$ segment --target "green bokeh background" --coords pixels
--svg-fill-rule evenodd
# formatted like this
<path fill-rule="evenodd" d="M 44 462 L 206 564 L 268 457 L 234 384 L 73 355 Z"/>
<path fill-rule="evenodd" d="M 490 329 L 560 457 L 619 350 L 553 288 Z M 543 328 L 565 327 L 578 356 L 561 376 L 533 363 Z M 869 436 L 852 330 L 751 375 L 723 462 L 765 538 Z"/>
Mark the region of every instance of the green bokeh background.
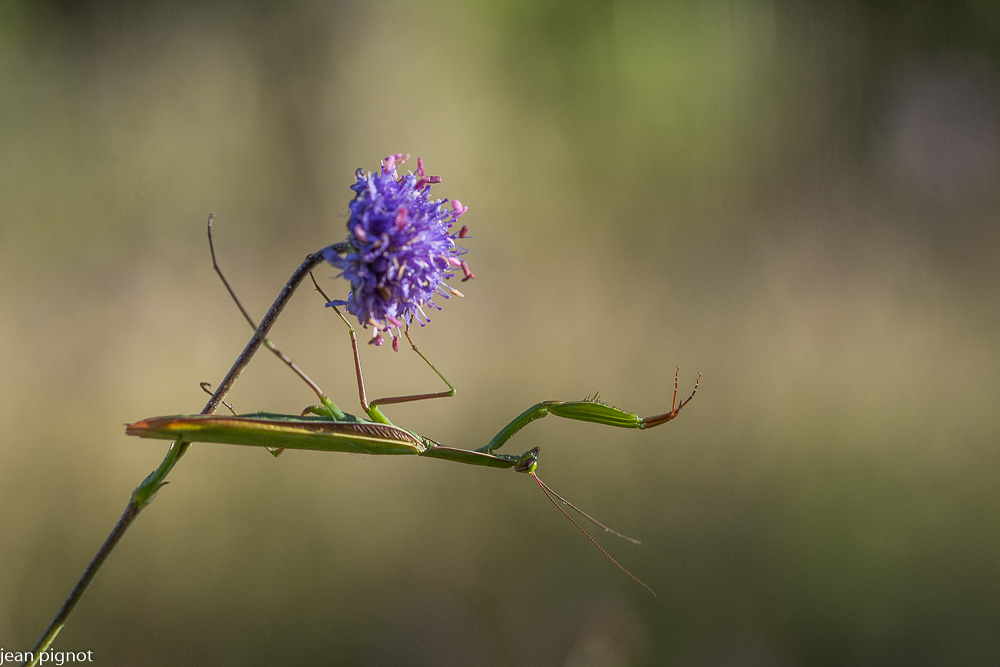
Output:
<path fill-rule="evenodd" d="M 290 452 L 278 459 L 247 448 L 196 444 L 114 553 L 55 644 L 63 650 L 93 650 L 96 664 L 650 665 L 987 664 L 1000 662 L 1000 435 L 997 326 L 1000 321 L 1000 10 L 995 2 L 803 3 L 572 1 L 453 2 L 169 2 L 6 2 L 0 5 L 0 494 L 0 647 L 30 649 L 122 511 L 133 488 L 160 462 L 166 444 L 125 437 L 122 423 L 157 414 L 198 411 L 205 401 L 197 382 L 218 383 L 250 335 L 211 270 L 203 225 L 214 210 L 220 259 L 250 311 L 260 316 L 304 255 L 341 238 L 354 170 L 395 151 L 410 152 L 446 179 L 435 191 L 468 203 L 474 281 L 417 335 L 422 348 L 460 389 L 454 399 L 391 408 L 394 421 L 451 445 L 477 447 L 530 403 L 593 394 L 645 415 L 666 408 L 676 364 L 684 391 L 704 372 L 700 394 L 675 423 L 644 433 L 549 419 L 523 430 L 511 448 L 542 446 L 541 477 L 572 500 L 644 545 L 601 540 L 618 560 L 660 593 L 655 599 L 613 567 L 520 475 L 426 460 Z M 342 328 L 304 288 L 274 329 L 274 339 L 344 407 L 356 405 L 350 353 Z M 237 409 L 296 412 L 311 401 L 309 391 L 273 358 L 259 356 L 230 395 Z M 434 390 L 437 382 L 412 354 L 366 348 L 368 389 L 375 395 Z M 319 279 L 340 291 L 328 267 Z"/>

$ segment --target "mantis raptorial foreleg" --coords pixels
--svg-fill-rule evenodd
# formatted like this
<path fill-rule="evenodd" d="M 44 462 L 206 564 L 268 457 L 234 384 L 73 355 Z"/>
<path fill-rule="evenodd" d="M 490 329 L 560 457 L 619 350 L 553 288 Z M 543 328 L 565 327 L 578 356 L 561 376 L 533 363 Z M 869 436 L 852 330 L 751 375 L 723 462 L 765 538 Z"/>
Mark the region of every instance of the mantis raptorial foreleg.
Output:
<path fill-rule="evenodd" d="M 675 371 L 674 393 L 671 411 L 645 418 L 599 401 L 596 397 L 579 401 L 546 401 L 535 404 L 509 423 L 487 444 L 475 451 L 492 454 L 526 425 L 549 414 L 570 419 L 625 428 L 651 428 L 665 423 L 676 417 L 683 407 L 691 401 L 697 391 L 702 374 L 697 377 L 692 393 L 678 405 L 679 367 Z"/>

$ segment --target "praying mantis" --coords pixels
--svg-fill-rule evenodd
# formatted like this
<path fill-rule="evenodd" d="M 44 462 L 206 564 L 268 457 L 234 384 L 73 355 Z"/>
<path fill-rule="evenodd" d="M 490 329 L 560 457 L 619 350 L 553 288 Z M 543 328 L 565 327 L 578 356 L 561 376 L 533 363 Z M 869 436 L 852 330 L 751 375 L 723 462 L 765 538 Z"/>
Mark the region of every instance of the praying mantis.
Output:
<path fill-rule="evenodd" d="M 556 498 L 607 532 L 633 542 L 638 542 L 609 528 L 591 517 L 548 487 L 535 473 L 538 463 L 539 447 L 534 447 L 519 455 L 500 453 L 499 449 L 529 423 L 549 415 L 575 420 L 624 428 L 644 429 L 656 427 L 673 420 L 694 397 L 701 379 L 699 374 L 691 394 L 678 403 L 679 369 L 675 370 L 673 399 L 670 411 L 644 418 L 598 400 L 597 396 L 576 401 L 543 401 L 535 404 L 510 421 L 488 443 L 474 450 L 451 447 L 391 423 L 379 406 L 454 396 L 456 388 L 414 344 L 407 327 L 404 334 L 412 349 L 449 388 L 438 392 L 381 398 L 369 401 L 366 394 L 356 331 L 336 305 L 332 308 L 348 328 L 353 354 L 360 402 L 367 419 L 344 412 L 289 358 L 263 334 L 243 307 L 218 264 L 212 239 L 212 218 L 208 224 L 209 245 L 214 268 L 241 313 L 264 345 L 304 381 L 317 396 L 319 403 L 307 408 L 299 415 L 260 412 L 242 415 L 178 415 L 149 418 L 126 425 L 126 434 L 147 438 L 189 442 L 205 442 L 266 447 L 276 456 L 286 449 L 312 450 L 375 455 L 415 455 L 472 465 L 513 470 L 533 476 L 548 499 L 620 569 L 655 595 L 652 589 L 621 566 L 557 503 Z M 328 299 L 313 277 L 315 288 Z"/>

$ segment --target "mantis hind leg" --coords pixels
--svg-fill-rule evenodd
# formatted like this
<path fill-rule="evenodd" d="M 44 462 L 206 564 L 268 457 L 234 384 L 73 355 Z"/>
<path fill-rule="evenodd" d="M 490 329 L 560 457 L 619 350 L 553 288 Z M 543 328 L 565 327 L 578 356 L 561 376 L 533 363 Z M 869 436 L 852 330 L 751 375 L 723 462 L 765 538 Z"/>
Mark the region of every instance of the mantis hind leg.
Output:
<path fill-rule="evenodd" d="M 266 451 L 275 457 L 280 456 L 286 448 L 280 448 L 266 447 Z M 200 382 L 200 388 L 210 395 L 215 395 L 209 382 Z M 221 404 L 225 406 L 234 416 L 239 416 L 238 414 L 231 404 L 223 400 Z M 308 408 L 302 412 L 303 417 L 313 411 L 312 408 Z"/>
<path fill-rule="evenodd" d="M 486 445 L 476 451 L 491 454 L 498 449 L 526 425 L 550 414 L 564 418 L 624 428 L 651 428 L 665 423 L 675 418 L 679 413 L 692 399 L 697 391 L 701 376 L 697 377 L 692 393 L 678 404 L 679 366 L 675 372 L 674 394 L 671 409 L 663 413 L 644 418 L 598 400 L 597 396 L 579 401 L 545 401 L 532 406 L 509 423 Z"/>
<path fill-rule="evenodd" d="M 346 414 L 337 407 L 313 380 L 273 343 L 264 333 L 270 325 L 265 326 L 265 320 L 257 326 L 240 301 L 223 272 L 216 258 L 212 229 L 214 214 L 210 214 L 207 225 L 209 248 L 214 270 L 220 279 L 240 313 L 246 321 L 255 332 L 255 336 L 261 343 L 265 347 L 309 386 L 321 401 L 324 411 L 329 414 L 331 418 L 338 421 L 346 418 Z M 286 289 L 294 289 L 294 286 L 286 285 Z"/>

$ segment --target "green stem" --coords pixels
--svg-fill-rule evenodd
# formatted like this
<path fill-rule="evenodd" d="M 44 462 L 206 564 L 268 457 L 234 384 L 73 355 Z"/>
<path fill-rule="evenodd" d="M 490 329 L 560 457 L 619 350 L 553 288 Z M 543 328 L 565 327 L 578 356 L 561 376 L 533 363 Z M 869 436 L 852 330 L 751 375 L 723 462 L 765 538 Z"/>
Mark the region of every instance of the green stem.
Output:
<path fill-rule="evenodd" d="M 191 443 L 178 440 L 171 444 L 162 462 L 133 492 L 126 509 L 66 600 L 31 652 L 31 659 L 23 664 L 27 667 L 33 667 L 38 664 L 41 654 L 47 650 L 66 623 L 69 616 L 110 554 L 139 514 L 153 499 L 158 491 L 165 483 L 165 478 L 187 450 Z M 309 255 L 292 275 L 262 320 L 253 336 L 203 409 L 201 415 L 214 413 L 252 358 L 301 281 L 323 259 L 321 251 Z M 337 244 L 333 247 L 341 252 L 340 247 L 347 244 Z"/>

